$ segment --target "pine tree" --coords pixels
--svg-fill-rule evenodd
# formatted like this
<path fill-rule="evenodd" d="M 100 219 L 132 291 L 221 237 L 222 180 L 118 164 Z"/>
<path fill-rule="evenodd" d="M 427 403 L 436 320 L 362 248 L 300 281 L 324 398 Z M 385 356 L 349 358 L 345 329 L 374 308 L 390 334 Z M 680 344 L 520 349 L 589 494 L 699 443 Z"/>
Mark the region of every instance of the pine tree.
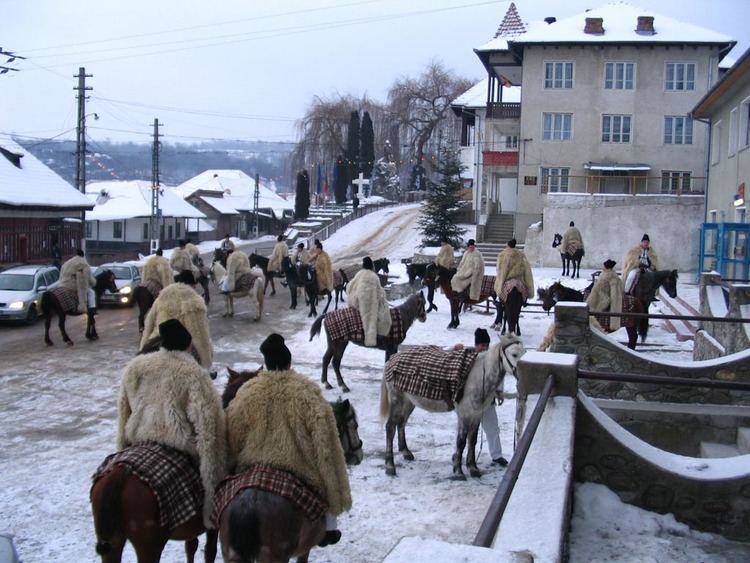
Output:
<path fill-rule="evenodd" d="M 346 201 L 346 194 L 348 183 L 348 166 L 345 159 L 341 156 L 339 156 L 334 166 L 333 177 L 333 190 L 336 204 L 344 204 Z"/>
<path fill-rule="evenodd" d="M 361 138 L 360 127 L 360 119 L 358 110 L 351 112 L 347 136 L 347 151 L 346 158 L 348 162 L 347 172 L 344 184 L 348 187 L 352 180 L 358 177 L 360 169 L 361 158 L 360 149 Z"/>
<path fill-rule="evenodd" d="M 429 194 L 418 222 L 425 246 L 438 246 L 444 237 L 449 239 L 452 245 L 458 246 L 466 229 L 460 227 L 457 221 L 460 213 L 461 191 L 463 187 L 461 179 L 461 173 L 464 168 L 460 162 L 458 151 L 450 147 L 441 149 L 436 170 L 438 177 L 438 183 L 431 184 Z"/>
<path fill-rule="evenodd" d="M 298 220 L 307 219 L 309 215 L 310 199 L 310 186 L 308 171 L 304 169 L 297 174 L 295 205 L 295 218 Z"/>
<path fill-rule="evenodd" d="M 365 178 L 370 179 L 371 177 L 375 159 L 374 146 L 374 135 L 373 124 L 369 112 L 365 111 L 363 115 L 360 133 L 361 141 L 361 150 L 360 154 L 362 163 L 361 168 Z"/>
<path fill-rule="evenodd" d="M 371 188 L 373 194 L 381 195 L 392 200 L 398 200 L 400 196 L 400 182 L 395 162 L 393 162 L 391 145 L 389 141 L 386 141 L 384 149 L 384 156 L 378 160 L 373 167 L 371 177 Z"/>

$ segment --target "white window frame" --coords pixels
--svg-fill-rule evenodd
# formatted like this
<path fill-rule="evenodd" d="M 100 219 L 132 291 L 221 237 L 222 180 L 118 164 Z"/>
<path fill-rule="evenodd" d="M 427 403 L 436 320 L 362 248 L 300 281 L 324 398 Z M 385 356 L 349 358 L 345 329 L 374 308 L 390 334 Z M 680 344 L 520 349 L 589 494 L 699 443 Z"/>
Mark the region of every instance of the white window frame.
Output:
<path fill-rule="evenodd" d="M 611 90 L 634 90 L 636 83 L 636 63 L 627 61 L 606 61 L 604 67 L 604 72 L 603 79 L 604 89 Z M 621 64 L 622 70 L 621 85 L 618 87 L 617 69 Z M 612 69 L 611 85 L 609 87 L 607 73 L 610 66 Z M 628 87 L 627 72 L 627 68 L 631 66 L 632 72 L 629 85 Z"/>
<path fill-rule="evenodd" d="M 687 92 L 694 91 L 695 87 L 697 66 L 695 62 L 681 61 L 666 61 L 664 68 L 664 90 L 668 92 Z M 688 69 L 692 66 L 692 80 L 688 80 Z M 682 78 L 678 80 L 678 69 L 682 68 Z M 672 79 L 669 78 L 670 66 L 672 66 Z M 684 86 L 680 88 L 676 87 L 680 83 Z"/>
<path fill-rule="evenodd" d="M 632 115 L 624 114 L 602 114 L 601 125 L 601 142 L 613 144 L 631 144 L 633 131 L 632 126 Z M 625 124 L 627 121 L 627 132 L 625 132 Z M 623 139 L 627 135 L 627 140 Z"/>
<path fill-rule="evenodd" d="M 112 238 L 115 239 L 120 240 L 118 239 L 123 239 L 124 229 L 123 221 L 113 221 L 112 224 Z M 119 225 L 119 228 L 120 232 L 119 237 L 116 233 L 116 230 Z"/>
<path fill-rule="evenodd" d="M 569 61 L 551 60 L 549 61 L 544 61 L 543 74 L 543 88 L 548 90 L 551 89 L 572 89 L 575 84 L 575 65 L 574 61 Z M 570 64 L 570 78 L 566 77 L 566 66 Z M 548 79 L 547 72 L 551 64 L 551 78 Z M 562 76 L 557 76 L 559 69 Z M 569 85 L 567 84 L 569 80 Z"/>
<path fill-rule="evenodd" d="M 721 119 L 714 124 L 712 128 L 711 147 L 711 164 L 717 164 L 721 159 L 721 141 L 723 125 Z"/>
<path fill-rule="evenodd" d="M 568 192 L 570 183 L 569 181 L 570 171 L 570 167 L 541 167 L 540 169 L 541 187 L 544 192 L 546 187 L 546 193 L 564 193 Z M 556 182 L 550 182 L 549 186 L 545 186 L 545 177 L 556 178 Z"/>
<path fill-rule="evenodd" d="M 690 116 L 680 115 L 664 115 L 664 129 L 663 144 L 668 145 L 693 145 L 693 121 Z M 678 120 L 681 120 L 682 125 L 681 134 L 678 138 Z M 668 128 L 668 120 L 672 120 Z M 689 138 L 688 135 L 688 128 L 689 130 Z M 679 137 L 679 143 L 677 140 Z"/>
<path fill-rule="evenodd" d="M 737 152 L 738 138 L 738 108 L 733 108 L 730 112 L 728 146 L 727 157 L 730 158 L 734 156 Z"/>
<path fill-rule="evenodd" d="M 92 239 L 93 237 L 93 221 L 85 221 L 84 232 L 84 237 L 87 238 Z"/>
<path fill-rule="evenodd" d="M 747 223 L 747 207 L 743 206 L 735 208 L 735 223 Z"/>
<path fill-rule="evenodd" d="M 742 150 L 750 146 L 750 97 L 743 99 L 740 104 L 739 125 L 739 135 L 738 150 Z"/>
<path fill-rule="evenodd" d="M 692 171 L 680 170 L 661 170 L 661 193 L 664 194 L 683 193 L 692 191 L 692 182 L 693 176 Z"/>
<path fill-rule="evenodd" d="M 565 112 L 542 112 L 542 139 L 545 141 L 570 141 L 573 137 L 573 114 Z M 546 116 L 550 116 L 550 128 L 547 130 L 545 122 L 547 118 Z M 567 130 L 568 136 L 565 138 L 566 126 L 565 122 L 567 118 L 568 124 Z M 556 127 L 556 122 L 559 115 L 559 131 Z M 549 137 L 546 135 L 549 131 Z"/>
<path fill-rule="evenodd" d="M 502 147 L 506 150 L 517 150 L 518 146 L 519 136 L 517 135 L 507 135 L 503 137 L 504 142 Z"/>

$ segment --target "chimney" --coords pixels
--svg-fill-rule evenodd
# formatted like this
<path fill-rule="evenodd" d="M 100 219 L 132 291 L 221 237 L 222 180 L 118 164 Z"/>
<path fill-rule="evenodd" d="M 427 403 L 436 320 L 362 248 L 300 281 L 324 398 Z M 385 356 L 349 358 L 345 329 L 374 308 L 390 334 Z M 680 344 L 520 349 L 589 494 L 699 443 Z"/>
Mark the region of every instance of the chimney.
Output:
<path fill-rule="evenodd" d="M 551 24 L 556 22 L 556 17 L 545 17 L 544 20 L 547 24 Z"/>
<path fill-rule="evenodd" d="M 603 18 L 590 18 L 586 17 L 585 20 L 585 24 L 584 33 L 589 34 L 604 34 L 603 23 Z"/>
<path fill-rule="evenodd" d="M 653 25 L 654 20 L 654 16 L 637 16 L 637 25 L 636 32 L 644 34 L 653 34 L 655 33 Z"/>

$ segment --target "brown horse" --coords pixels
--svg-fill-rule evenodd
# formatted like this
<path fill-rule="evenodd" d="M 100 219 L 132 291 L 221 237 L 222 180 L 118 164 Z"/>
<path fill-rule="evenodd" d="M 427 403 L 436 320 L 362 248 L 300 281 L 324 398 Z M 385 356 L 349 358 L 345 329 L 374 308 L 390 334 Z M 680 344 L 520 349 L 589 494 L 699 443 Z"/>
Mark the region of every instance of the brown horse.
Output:
<path fill-rule="evenodd" d="M 281 496 L 255 488 L 246 488 L 235 495 L 223 511 L 219 523 L 219 530 L 223 558 L 226 563 L 248 563 L 259 561 L 270 563 L 287 562 L 293 557 L 297 557 L 297 563 L 306 563 L 311 549 L 320 543 L 325 535 L 325 518 L 311 520 L 294 505 Z M 335 418 L 339 436 L 347 464 L 356 465 L 362 461 L 362 443 L 359 437 L 356 413 L 350 401 L 340 401 L 330 403 Z M 230 370 L 230 378 L 221 399 L 226 408 L 242 385 L 258 373 L 248 372 L 237 373 Z"/>
<path fill-rule="evenodd" d="M 147 286 L 140 284 L 133 290 L 133 300 L 137 305 L 139 310 L 138 319 L 138 325 L 139 333 L 142 333 L 144 329 L 144 323 L 146 315 L 153 305 L 156 299 Z"/>
<path fill-rule="evenodd" d="M 623 295 L 623 312 L 648 313 L 649 306 L 655 299 L 655 295 L 659 287 L 663 287 L 669 296 L 674 299 L 677 295 L 677 284 L 678 274 L 676 270 L 662 270 L 656 271 L 644 270 L 640 275 L 631 295 Z M 628 336 L 628 348 L 635 350 L 638 336 L 641 335 L 641 342 L 645 341 L 649 327 L 647 318 L 640 319 L 629 317 L 623 317 L 622 323 L 626 328 Z"/>
<path fill-rule="evenodd" d="M 270 295 L 272 296 L 276 294 L 274 279 L 275 275 L 282 275 L 281 272 L 269 272 L 268 267 L 270 260 L 266 257 L 253 252 L 248 256 L 250 267 L 258 267 L 262 270 L 265 277 L 265 283 L 263 289 L 264 296 L 269 283 L 270 283 L 272 291 Z"/>
<path fill-rule="evenodd" d="M 41 299 L 41 311 L 45 318 L 45 343 L 49 346 L 53 345 L 49 333 L 52 317 L 57 314 L 59 320 L 58 325 L 62 336 L 65 343 L 70 346 L 74 344 L 65 330 L 66 315 L 81 315 L 76 311 L 71 311 L 70 307 L 63 306 L 53 289 L 43 293 Z M 96 281 L 94 289 L 97 304 L 102 293 L 107 290 L 115 294 L 119 291 L 115 282 L 115 274 L 110 270 L 104 270 L 95 276 Z M 88 340 L 98 340 L 95 321 L 96 308 L 87 308 L 87 323 L 85 335 Z"/>
<path fill-rule="evenodd" d="M 305 290 L 306 297 L 310 307 L 308 317 L 313 317 L 317 315 L 316 305 L 320 296 L 327 296 L 328 300 L 322 314 L 325 315 L 331 303 L 333 296 L 331 292 L 326 288 L 319 288 L 317 276 L 314 266 L 307 264 L 300 264 L 299 269 L 299 275 Z"/>

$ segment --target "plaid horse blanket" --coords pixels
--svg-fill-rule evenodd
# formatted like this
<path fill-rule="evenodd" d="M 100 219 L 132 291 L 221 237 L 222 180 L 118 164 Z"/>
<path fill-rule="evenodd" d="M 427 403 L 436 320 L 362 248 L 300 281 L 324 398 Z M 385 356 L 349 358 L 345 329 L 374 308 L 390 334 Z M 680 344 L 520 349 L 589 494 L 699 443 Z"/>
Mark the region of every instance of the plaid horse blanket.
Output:
<path fill-rule="evenodd" d="M 325 327 L 328 334 L 332 341 L 341 340 L 346 340 L 358 343 L 364 343 L 364 329 L 359 311 L 353 307 L 347 307 L 327 313 L 325 320 Z M 397 308 L 390 308 L 391 319 L 392 321 L 391 328 L 388 334 L 382 337 L 389 344 L 399 345 L 406 337 L 406 331 L 403 325 L 400 312 Z M 377 338 L 381 338 L 380 334 Z"/>
<path fill-rule="evenodd" d="M 454 403 L 460 401 L 465 383 L 479 352 L 471 348 L 447 351 L 436 346 L 419 346 L 396 353 L 387 363 L 385 369 L 385 378 L 398 390 L 425 398 L 445 401 L 450 409 L 454 409 Z"/>
<path fill-rule="evenodd" d="M 495 294 L 494 285 L 496 280 L 496 276 L 489 276 L 485 275 L 483 278 L 482 283 L 480 294 L 480 299 L 489 297 Z"/>
<path fill-rule="evenodd" d="M 156 497 L 159 508 L 159 525 L 171 530 L 185 522 L 195 515 L 201 514 L 203 499 L 203 489 L 197 462 L 189 455 L 176 449 L 153 442 L 144 442 L 108 456 L 95 472 L 92 478 L 94 483 L 116 465 L 124 465 L 151 489 Z"/>
<path fill-rule="evenodd" d="M 623 295 L 622 309 L 622 313 L 642 313 L 646 312 L 641 301 L 634 296 L 627 294 Z M 621 317 L 621 325 L 630 328 L 637 328 L 640 319 L 632 317 Z M 608 324 L 605 328 L 610 328 Z M 607 319 L 607 324 L 609 320 Z"/>
<path fill-rule="evenodd" d="M 502 288 L 501 292 L 499 296 L 500 299 L 504 304 L 507 300 L 508 296 L 511 292 L 514 287 L 526 298 L 529 297 L 528 293 L 528 289 L 525 285 L 522 280 L 518 279 L 510 279 L 505 282 Z"/>
<path fill-rule="evenodd" d="M 284 498 L 290 502 L 301 511 L 312 521 L 316 521 L 323 516 L 327 508 L 321 491 L 292 473 L 264 464 L 253 464 L 243 472 L 224 479 L 217 487 L 214 497 L 212 520 L 218 529 L 223 512 L 235 496 L 245 489 L 252 488 L 275 494 Z"/>
<path fill-rule="evenodd" d="M 141 284 L 141 285 L 147 289 L 154 299 L 158 297 L 160 293 L 163 288 L 161 284 L 154 280 L 148 280 Z"/>
<path fill-rule="evenodd" d="M 250 291 L 258 278 L 259 277 L 251 273 L 244 273 L 235 283 L 235 287 L 234 292 L 241 292 Z"/>
<path fill-rule="evenodd" d="M 67 314 L 78 314 L 78 296 L 75 290 L 64 287 L 57 287 L 49 290 L 61 306 L 62 310 Z"/>

